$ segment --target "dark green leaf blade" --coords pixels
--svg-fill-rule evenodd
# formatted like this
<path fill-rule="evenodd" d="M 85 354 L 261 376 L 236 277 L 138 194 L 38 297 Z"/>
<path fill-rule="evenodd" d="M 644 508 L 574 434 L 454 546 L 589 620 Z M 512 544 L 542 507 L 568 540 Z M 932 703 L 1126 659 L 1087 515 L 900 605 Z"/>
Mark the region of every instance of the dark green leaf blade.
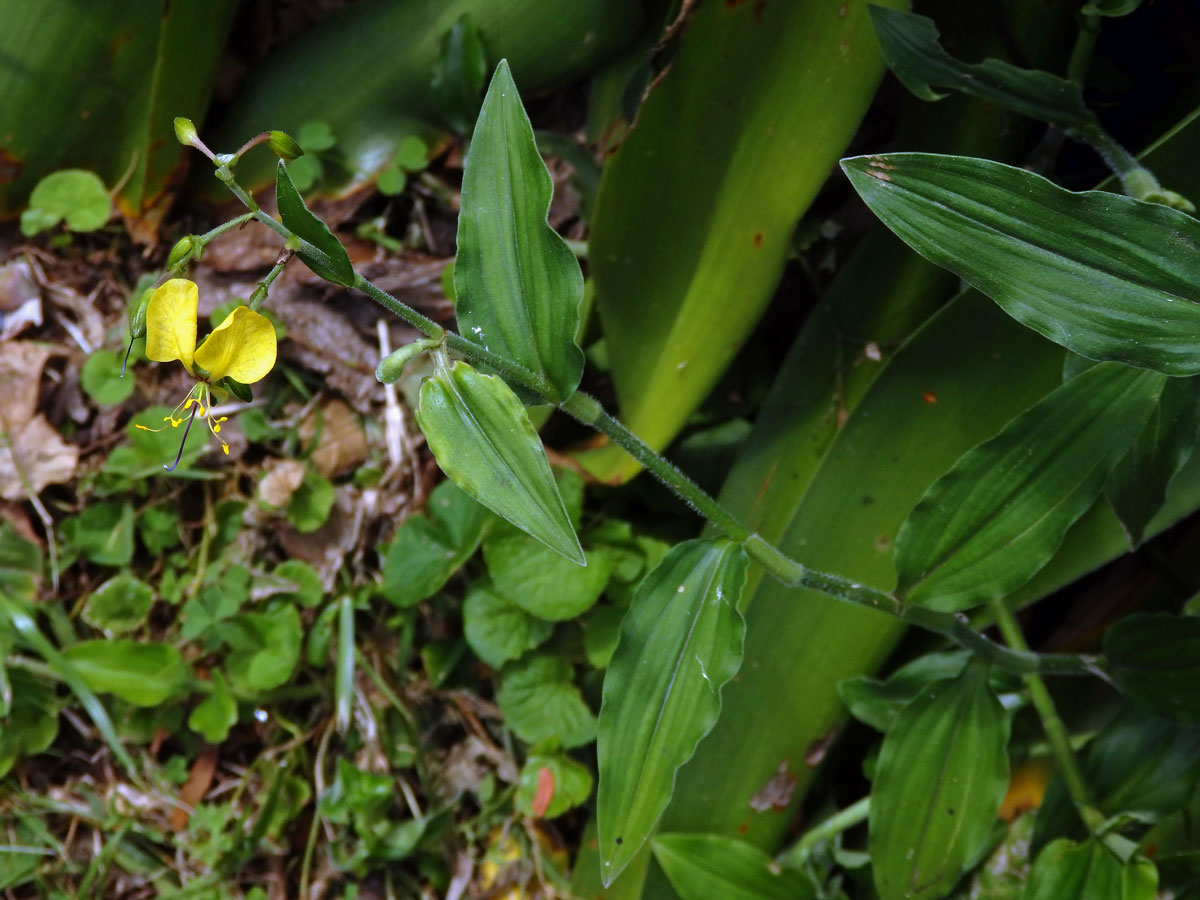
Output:
<path fill-rule="evenodd" d="M 423 382 L 416 417 L 430 448 L 443 471 L 468 495 L 579 566 L 587 563 L 556 484 L 539 437 L 517 397 L 500 378 L 482 375 L 465 363 L 455 362 L 450 368 L 440 365 L 436 374 Z"/>
<path fill-rule="evenodd" d="M 987 667 L 972 663 L 960 677 L 935 684 L 902 712 L 882 744 L 872 791 L 869 824 L 869 846 L 876 887 L 882 900 L 930 900 L 944 896 L 984 849 L 1010 778 L 1006 752 L 1009 730 L 1008 717 L 988 686 Z"/>
<path fill-rule="evenodd" d="M 1023 900 L 1062 900 L 1066 898 L 1104 898 L 1108 900 L 1154 900 L 1157 886 L 1157 871 L 1152 861 L 1138 855 L 1123 863 L 1097 840 L 1091 839 L 1080 846 L 1065 838 L 1048 845 L 1040 854 L 1031 869 Z"/>
<path fill-rule="evenodd" d="M 1045 71 L 1018 68 L 1001 60 L 989 58 L 976 65 L 964 63 L 950 56 L 940 45 L 938 32 L 932 19 L 912 13 L 871 5 L 868 10 L 884 55 L 892 71 L 911 92 L 925 100 L 939 100 L 945 95 L 935 92 L 934 87 L 954 89 L 1018 113 L 1053 124 L 1064 130 L 1073 131 L 1095 123 L 1094 117 L 1084 102 L 1081 86 Z"/>
<path fill-rule="evenodd" d="M 582 373 L 584 355 L 575 342 L 583 293 L 583 277 L 573 253 L 546 221 L 552 196 L 552 179 L 537 150 L 531 126 L 505 60 L 500 63 L 489 86 L 464 165 L 461 209 L 458 226 L 458 252 L 453 271 L 459 329 L 464 337 L 547 378 L 563 400 L 575 391 Z"/>
<path fill-rule="evenodd" d="M 1200 222 L 1180 211 L 1106 192 L 1071 193 L 1028 171 L 979 159 L 916 152 L 844 159 L 841 166 L 864 201 L 887 226 L 922 256 L 952 271 L 996 301 L 1010 316 L 1055 342 L 1091 359 L 1121 361 L 1173 375 L 1200 374 L 1200 303 L 1196 303 L 1196 274 L 1200 267 Z"/>
<path fill-rule="evenodd" d="M 1183 722 L 1200 723 L 1200 617 L 1163 614 L 1136 614 L 1118 621 L 1104 635 L 1104 649 L 1107 670 L 1121 692 L 1147 710 Z"/>
<path fill-rule="evenodd" d="M 316 275 L 336 284 L 350 286 L 354 284 L 355 278 L 353 267 L 344 248 L 325 223 L 308 209 L 292 180 L 285 162 L 280 160 L 277 167 L 276 196 L 281 222 L 305 243 L 296 253 Z"/>
<path fill-rule="evenodd" d="M 1137 547 L 1143 540 L 1146 527 L 1165 501 L 1168 484 L 1190 457 L 1200 438 L 1200 377 L 1170 379 L 1165 385 L 1159 402 L 1143 430 L 1124 457 L 1112 472 L 1105 486 L 1105 494 L 1121 522 L 1132 547 Z"/>
<path fill-rule="evenodd" d="M 597 815 L 603 880 L 610 884 L 642 846 L 671 797 L 677 769 L 690 759 L 698 743 L 711 729 L 720 710 L 720 689 L 740 668 L 745 626 L 737 605 L 745 579 L 746 557 L 742 549 L 730 543 L 695 540 L 678 545 L 647 575 L 635 593 L 605 679 L 599 725 L 598 748 L 599 785 Z"/>
<path fill-rule="evenodd" d="M 763 850 L 738 840 L 717 834 L 677 834 L 655 836 L 651 842 L 655 856 L 681 900 L 707 900 L 718 897 L 722 900 L 805 900 L 816 896 L 812 884 L 798 872 L 778 866 Z"/>
<path fill-rule="evenodd" d="M 1008 424 L 997 436 L 968 452 L 926 492 L 897 534 L 895 559 L 899 592 L 912 602 L 942 610 L 957 611 L 1000 598 L 1026 582 L 1051 558 L 1069 527 L 1093 504 L 1113 466 L 1125 453 L 1153 409 L 1166 378 L 1156 373 L 1107 362 L 1072 378 Z"/>

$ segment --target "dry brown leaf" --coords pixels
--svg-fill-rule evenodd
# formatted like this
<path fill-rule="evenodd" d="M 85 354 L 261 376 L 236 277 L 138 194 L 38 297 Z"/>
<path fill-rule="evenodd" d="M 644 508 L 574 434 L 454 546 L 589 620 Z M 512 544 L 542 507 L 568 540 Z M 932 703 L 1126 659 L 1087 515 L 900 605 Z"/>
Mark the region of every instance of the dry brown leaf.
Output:
<path fill-rule="evenodd" d="M 187 825 L 190 815 L 187 808 L 196 808 L 211 786 L 215 774 L 218 757 L 217 747 L 209 746 L 204 749 L 193 763 L 187 780 L 181 788 L 179 799 L 183 806 L 174 808 L 171 815 L 171 826 L 176 831 L 184 829 Z"/>
<path fill-rule="evenodd" d="M 286 506 L 295 492 L 303 482 L 307 469 L 303 462 L 295 460 L 281 460 L 272 465 L 268 464 L 269 470 L 259 483 L 258 498 L 262 503 L 272 507 L 281 508 Z"/>
<path fill-rule="evenodd" d="M 0 393 L 0 424 L 17 430 L 32 418 L 36 410 L 42 369 L 53 351 L 50 346 L 29 341 L 7 341 L 0 344 L 0 384 L 4 388 Z"/>
<path fill-rule="evenodd" d="M 38 494 L 49 484 L 67 482 L 73 477 L 78 463 L 79 448 L 65 443 L 54 427 L 43 416 L 39 415 L 17 427 L 11 427 L 2 433 L 7 439 L 0 442 L 0 497 L 9 500 L 25 498 L 29 493 Z"/>
<path fill-rule="evenodd" d="M 354 469 L 366 459 L 368 450 L 366 436 L 359 420 L 347 404 L 339 399 L 333 399 L 322 406 L 320 412 L 320 429 L 316 447 L 309 458 L 320 475 L 332 478 Z M 299 434 L 307 445 L 317 431 L 318 416 L 314 410 L 299 426 Z"/>

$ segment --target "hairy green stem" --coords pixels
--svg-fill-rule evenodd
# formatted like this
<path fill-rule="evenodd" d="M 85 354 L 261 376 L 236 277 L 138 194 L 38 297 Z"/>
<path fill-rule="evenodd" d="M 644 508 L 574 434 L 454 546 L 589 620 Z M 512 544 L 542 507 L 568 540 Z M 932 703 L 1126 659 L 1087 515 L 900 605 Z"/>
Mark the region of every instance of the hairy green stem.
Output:
<path fill-rule="evenodd" d="M 355 272 L 353 286 L 412 327 L 474 363 L 492 368 L 508 382 L 539 394 L 582 423 L 595 428 L 619 446 L 676 495 L 733 540 L 744 545 L 748 556 L 785 584 L 814 590 L 846 602 L 888 614 L 906 623 L 939 634 L 1000 667 L 1018 674 L 1100 675 L 1094 657 L 1036 654 L 1025 649 L 1004 647 L 970 628 L 965 617 L 905 604 L 898 598 L 841 577 L 813 571 L 793 560 L 748 528 L 698 485 L 607 412 L 597 400 L 580 391 L 562 399 L 547 379 L 454 333 L 448 331 Z M 249 209 L 254 217 L 293 245 L 299 238 L 278 220 L 262 212 L 229 172 L 218 170 L 218 176 Z M 303 242 L 305 252 L 323 253 Z"/>
<path fill-rule="evenodd" d="M 1032 672 L 1022 675 L 1069 794 L 1088 831 L 1096 832 L 1105 821 L 1103 814 L 1094 806 L 1087 784 L 1070 742 L 1069 734 L 1039 673 Z M 995 601 L 991 607 L 996 623 L 1005 640 L 1013 649 L 1028 653 L 1029 649 L 1015 616 L 1003 601 Z"/>
<path fill-rule="evenodd" d="M 863 822 L 868 818 L 870 809 L 870 796 L 861 799 L 850 806 L 835 813 L 803 834 L 794 845 L 777 856 L 776 862 L 788 868 L 800 869 L 807 864 L 809 855 L 817 845 Z"/>

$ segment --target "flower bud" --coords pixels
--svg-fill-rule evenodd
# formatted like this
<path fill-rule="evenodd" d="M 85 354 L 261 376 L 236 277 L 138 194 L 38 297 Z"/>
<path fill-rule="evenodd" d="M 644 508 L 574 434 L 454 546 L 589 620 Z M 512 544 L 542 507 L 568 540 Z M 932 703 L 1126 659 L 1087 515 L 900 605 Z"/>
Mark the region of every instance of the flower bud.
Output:
<path fill-rule="evenodd" d="M 198 256 L 197 252 L 201 246 L 196 237 L 192 235 L 187 235 L 180 239 L 172 248 L 168 256 L 167 269 L 174 270 L 182 268 L 194 255 Z"/>
<path fill-rule="evenodd" d="M 132 340 L 146 335 L 146 315 L 149 302 L 155 290 L 153 286 L 143 292 L 136 306 L 131 309 L 129 320 L 129 332 Z"/>
<path fill-rule="evenodd" d="M 274 154 L 281 159 L 289 161 L 302 156 L 304 152 L 300 145 L 289 135 L 284 131 L 269 131 L 268 145 Z"/>
<path fill-rule="evenodd" d="M 195 146 L 198 141 L 198 134 L 194 125 L 191 120 L 183 117 L 178 117 L 174 119 L 174 129 L 177 140 L 183 145 L 188 146 Z"/>
<path fill-rule="evenodd" d="M 401 378 L 404 366 L 416 356 L 439 345 L 440 341 L 432 339 L 422 339 L 398 349 L 381 359 L 376 369 L 376 379 L 384 384 L 393 384 Z"/>

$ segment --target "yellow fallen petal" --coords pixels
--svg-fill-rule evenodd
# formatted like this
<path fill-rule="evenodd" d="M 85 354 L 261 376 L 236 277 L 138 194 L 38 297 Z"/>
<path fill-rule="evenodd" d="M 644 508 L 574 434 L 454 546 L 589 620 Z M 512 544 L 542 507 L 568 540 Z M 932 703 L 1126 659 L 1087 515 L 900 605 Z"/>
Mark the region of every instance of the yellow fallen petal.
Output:
<path fill-rule="evenodd" d="M 237 307 L 219 325 L 195 353 L 195 362 L 209 372 L 210 382 L 215 383 L 228 376 L 243 384 L 252 384 L 262 379 L 272 368 L 276 360 L 277 347 L 274 327 L 266 317 L 246 307 Z"/>
<path fill-rule="evenodd" d="M 158 288 L 150 298 L 146 311 L 146 354 L 149 359 L 161 362 L 179 360 L 191 370 L 196 347 L 198 292 L 197 284 L 187 279 L 171 279 Z"/>

